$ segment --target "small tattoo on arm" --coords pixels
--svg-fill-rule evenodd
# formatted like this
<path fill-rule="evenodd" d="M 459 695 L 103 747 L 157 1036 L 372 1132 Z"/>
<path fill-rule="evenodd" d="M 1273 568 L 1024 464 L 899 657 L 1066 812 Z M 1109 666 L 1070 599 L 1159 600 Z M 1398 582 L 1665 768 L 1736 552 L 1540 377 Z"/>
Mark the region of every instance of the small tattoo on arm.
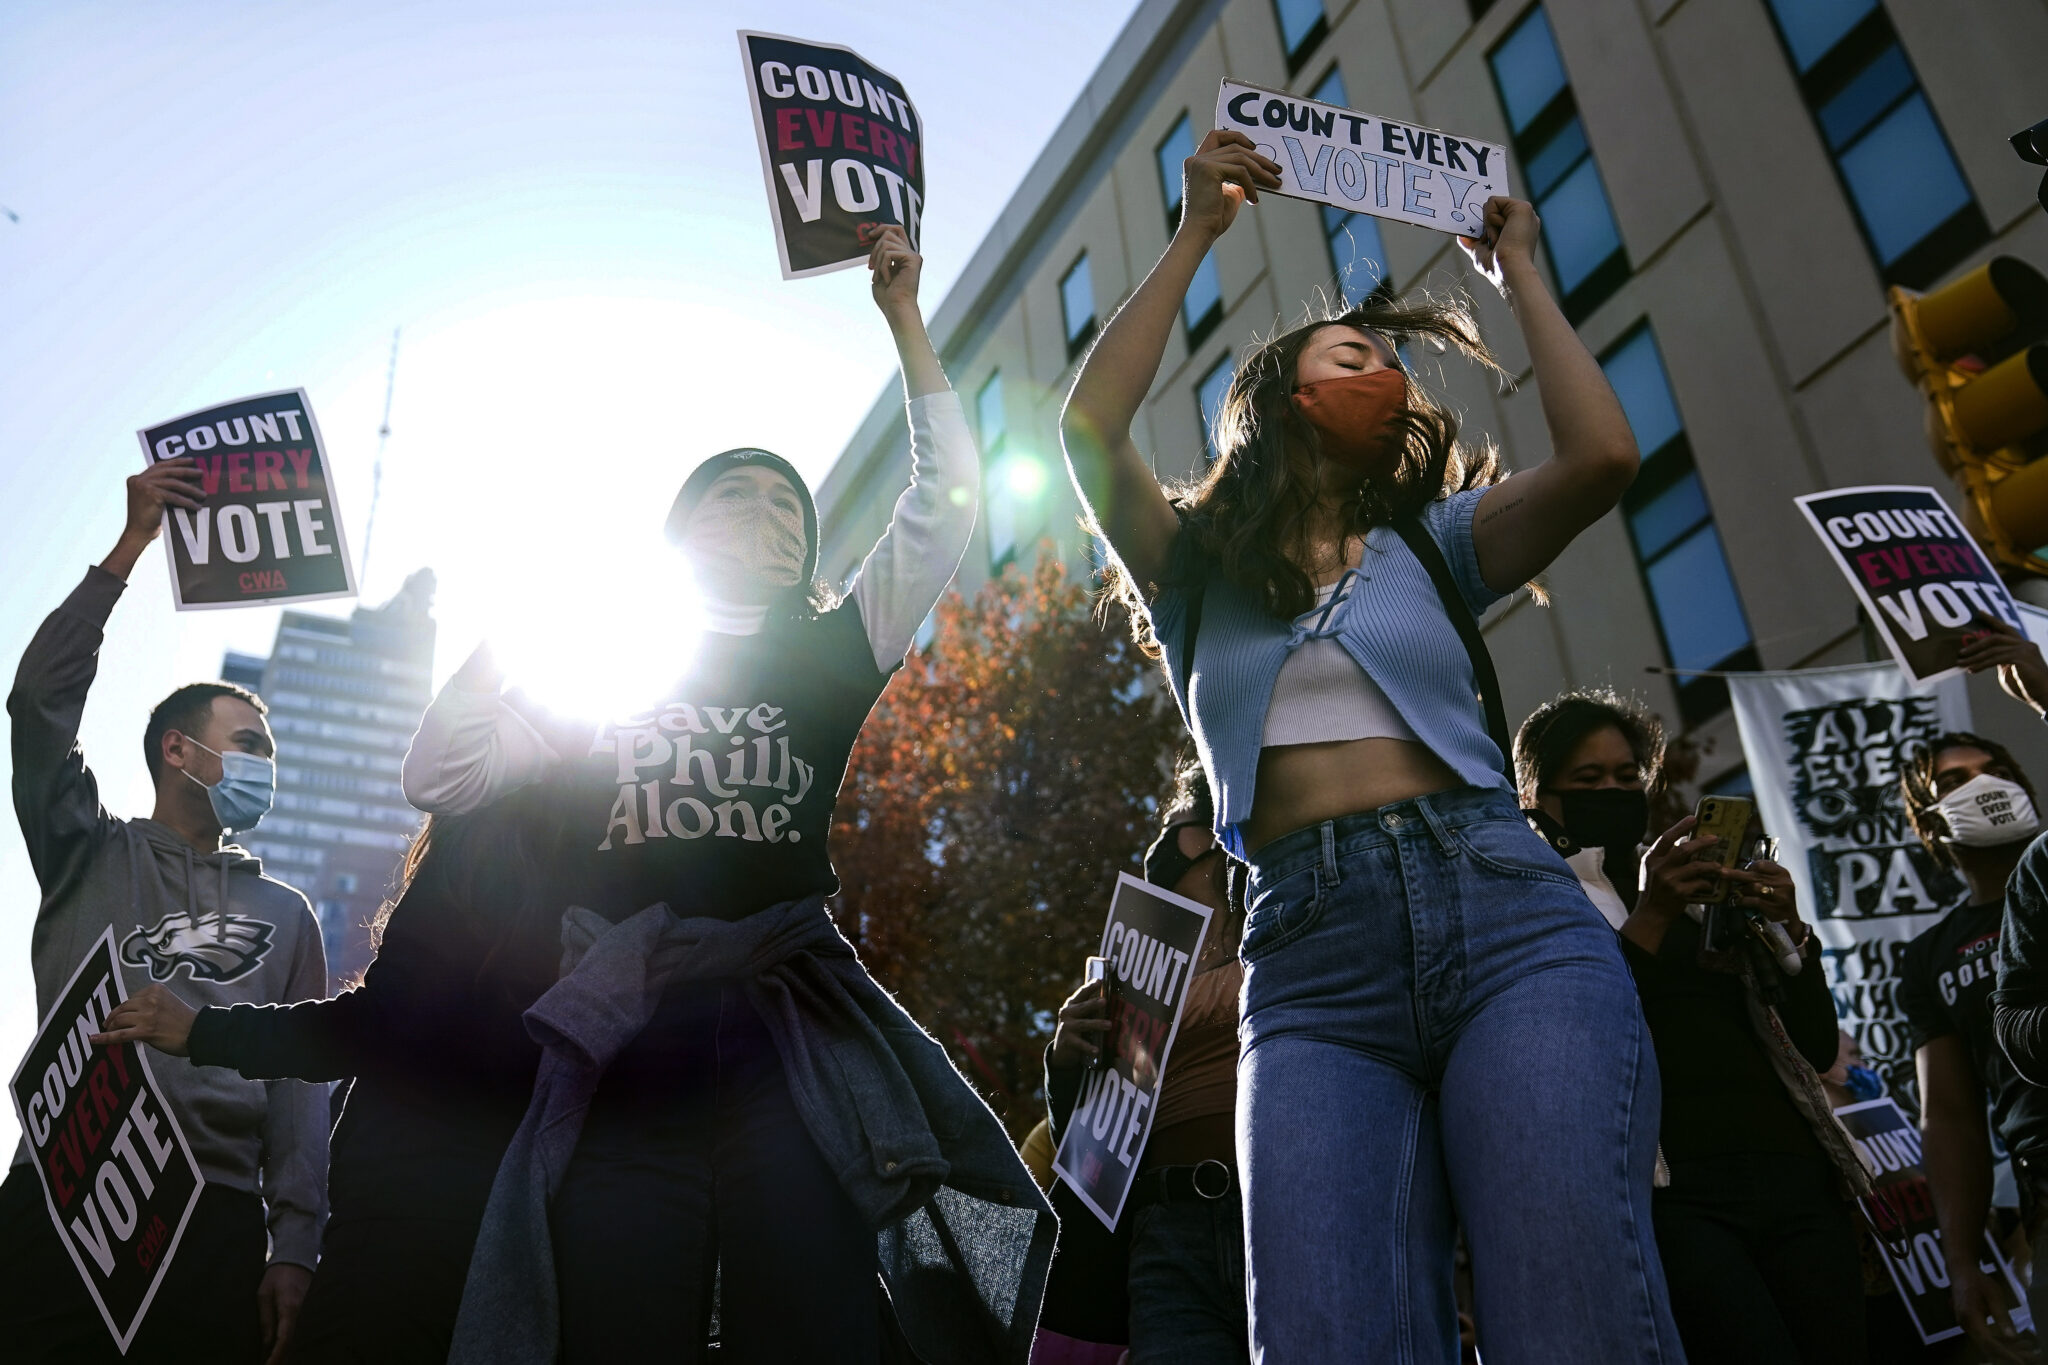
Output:
<path fill-rule="evenodd" d="M 1524 498 L 1518 497 L 1512 501 L 1490 511 L 1480 518 L 1480 524 L 1485 524 L 1522 505 Z"/>

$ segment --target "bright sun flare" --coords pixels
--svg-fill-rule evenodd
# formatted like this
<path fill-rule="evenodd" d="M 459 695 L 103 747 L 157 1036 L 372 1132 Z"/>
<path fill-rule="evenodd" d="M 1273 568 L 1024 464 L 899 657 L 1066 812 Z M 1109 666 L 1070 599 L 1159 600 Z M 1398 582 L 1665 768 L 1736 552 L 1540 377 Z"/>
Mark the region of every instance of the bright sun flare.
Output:
<path fill-rule="evenodd" d="M 556 714 L 595 721 L 620 717 L 658 702 L 690 666 L 701 638 L 704 623 L 686 561 L 673 548 L 651 536 L 645 543 L 614 547 L 606 556 L 586 558 L 587 572 L 551 572 L 537 575 L 496 601 L 485 634 L 506 672 L 508 685 L 521 687 Z"/>

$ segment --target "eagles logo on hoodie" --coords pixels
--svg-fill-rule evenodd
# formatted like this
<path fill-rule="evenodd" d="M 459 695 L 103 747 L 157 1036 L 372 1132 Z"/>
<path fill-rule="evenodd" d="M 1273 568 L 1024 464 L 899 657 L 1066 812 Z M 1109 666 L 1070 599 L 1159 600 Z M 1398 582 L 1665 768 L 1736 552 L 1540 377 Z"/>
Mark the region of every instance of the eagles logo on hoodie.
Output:
<path fill-rule="evenodd" d="M 138 928 L 122 941 L 120 955 L 123 964 L 147 967 L 152 981 L 166 982 L 182 964 L 194 979 L 229 983 L 257 969 L 274 940 L 274 926 L 263 920 L 219 911 L 195 917 L 182 913 L 169 914 L 147 929 Z"/>

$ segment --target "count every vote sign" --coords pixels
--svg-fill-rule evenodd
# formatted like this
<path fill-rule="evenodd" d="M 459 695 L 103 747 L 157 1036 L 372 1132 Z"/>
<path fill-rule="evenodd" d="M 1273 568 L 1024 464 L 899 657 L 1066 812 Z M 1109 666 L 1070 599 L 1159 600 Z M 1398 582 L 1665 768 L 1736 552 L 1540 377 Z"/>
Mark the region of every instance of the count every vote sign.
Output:
<path fill-rule="evenodd" d="M 97 1047 L 88 1041 L 125 995 L 111 927 L 103 932 L 54 1000 L 10 1084 L 28 1158 L 37 1171 L 53 1226 L 119 1350 L 125 1354 L 160 1288 L 205 1181 L 141 1047 L 129 1042 Z"/>
<path fill-rule="evenodd" d="M 1269 160 L 1281 164 L 1281 194 L 1467 237 L 1482 234 L 1484 202 L 1491 196 L 1508 194 L 1504 146 L 1367 114 L 1225 78 L 1218 94 L 1215 127 L 1244 133 Z"/>
<path fill-rule="evenodd" d="M 1994 620 L 2025 629 L 2011 595 L 1970 534 L 1934 488 L 1886 485 L 1843 488 L 1797 497 L 1796 502 L 1842 572 L 1907 677 L 1918 686 L 1958 673 L 1957 659 L 1965 642 Z"/>
<path fill-rule="evenodd" d="M 355 595 L 356 586 L 319 429 L 304 390 L 294 389 L 236 400 L 167 420 L 138 433 L 148 463 L 191 456 L 202 478 L 201 507 L 166 509 L 165 534 L 175 606 L 182 610 L 303 602 Z"/>

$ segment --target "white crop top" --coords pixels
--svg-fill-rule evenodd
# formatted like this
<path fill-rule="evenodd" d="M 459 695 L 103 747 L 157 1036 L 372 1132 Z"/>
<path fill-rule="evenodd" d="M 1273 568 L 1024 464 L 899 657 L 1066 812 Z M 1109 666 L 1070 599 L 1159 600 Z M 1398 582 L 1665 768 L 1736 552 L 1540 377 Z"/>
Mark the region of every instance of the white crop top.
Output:
<path fill-rule="evenodd" d="M 1401 716 L 1380 686 L 1362 669 L 1336 637 L 1340 615 L 1364 579 L 1350 569 L 1337 582 L 1318 589 L 1318 605 L 1295 620 L 1293 644 L 1272 688 L 1261 744 L 1266 747 L 1381 737 L 1419 742 L 1418 736 Z"/>

